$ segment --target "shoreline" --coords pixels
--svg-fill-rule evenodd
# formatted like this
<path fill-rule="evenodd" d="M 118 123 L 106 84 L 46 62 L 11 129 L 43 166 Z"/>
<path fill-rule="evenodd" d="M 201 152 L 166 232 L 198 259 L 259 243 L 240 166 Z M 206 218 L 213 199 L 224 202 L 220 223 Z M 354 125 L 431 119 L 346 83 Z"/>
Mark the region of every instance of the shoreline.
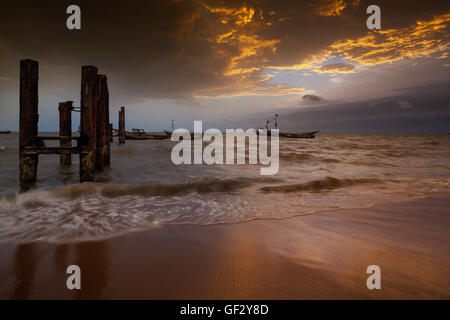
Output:
<path fill-rule="evenodd" d="M 60 244 L 37 242 L 17 245 L 8 243 L 0 244 L 0 299 L 246 299 L 450 299 L 450 234 L 450 217 L 447 212 L 450 205 L 450 197 L 443 195 L 402 202 L 395 202 L 362 209 L 350 209 L 299 216 L 281 220 L 265 219 L 225 225 L 162 225 L 154 229 L 129 233 L 105 240 Z M 81 267 L 82 290 L 69 291 L 66 287 L 66 267 L 75 263 Z M 366 289 L 366 267 L 374 264 L 381 267 L 382 290 L 370 290 Z"/>

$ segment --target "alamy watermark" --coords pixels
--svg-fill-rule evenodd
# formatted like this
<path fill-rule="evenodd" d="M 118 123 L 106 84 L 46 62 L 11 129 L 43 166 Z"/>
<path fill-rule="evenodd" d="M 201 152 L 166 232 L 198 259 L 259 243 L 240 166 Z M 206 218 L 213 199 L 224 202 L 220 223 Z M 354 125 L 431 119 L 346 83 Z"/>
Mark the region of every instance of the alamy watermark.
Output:
<path fill-rule="evenodd" d="M 366 13 L 371 15 L 367 18 L 366 25 L 369 30 L 374 30 L 374 29 L 378 30 L 381 29 L 381 10 L 379 6 L 377 5 L 371 5 L 367 8 Z"/>
<path fill-rule="evenodd" d="M 371 265 L 367 267 L 366 273 L 371 275 L 367 278 L 366 285 L 369 290 L 371 290 L 375 289 L 380 290 L 381 288 L 381 268 L 377 265 Z"/>
<path fill-rule="evenodd" d="M 66 272 L 66 273 L 70 275 L 67 279 L 66 281 L 66 285 L 69 290 L 73 290 L 75 289 L 80 290 L 81 288 L 81 270 L 79 266 L 77 265 L 71 265 L 67 267 Z"/>
<path fill-rule="evenodd" d="M 172 132 L 171 140 L 180 142 L 173 147 L 171 154 L 172 162 L 177 165 L 186 164 L 205 164 L 209 165 L 216 164 L 246 164 L 248 150 L 248 164 L 260 164 L 264 166 L 260 168 L 260 175 L 274 175 L 278 173 L 279 167 L 279 129 L 274 129 L 268 130 L 259 128 L 258 132 L 254 129 L 225 129 L 225 138 L 223 132 L 217 129 L 209 129 L 203 132 L 202 125 L 202 121 L 194 121 L 194 132 L 192 133 L 185 129 L 177 129 Z M 203 143 L 208 143 L 204 148 Z"/>
<path fill-rule="evenodd" d="M 66 10 L 66 14 L 70 15 L 66 21 L 66 25 L 67 29 L 72 30 L 81 30 L 81 8 L 77 5 L 69 5 Z M 377 30 L 381 29 L 381 8 L 377 5 L 370 5 L 365 12 L 370 15 L 366 21 L 366 25 L 369 30 L 377 29 Z"/>

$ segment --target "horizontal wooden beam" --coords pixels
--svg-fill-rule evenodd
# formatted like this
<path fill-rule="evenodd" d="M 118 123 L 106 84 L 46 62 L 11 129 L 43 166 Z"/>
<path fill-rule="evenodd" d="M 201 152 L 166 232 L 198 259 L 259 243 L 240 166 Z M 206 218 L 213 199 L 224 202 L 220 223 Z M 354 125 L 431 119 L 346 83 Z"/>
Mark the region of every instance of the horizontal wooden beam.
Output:
<path fill-rule="evenodd" d="M 36 138 L 38 139 L 37 140 L 43 141 L 44 140 L 60 140 L 61 138 L 75 140 L 80 140 L 80 137 L 64 136 L 40 136 Z"/>
<path fill-rule="evenodd" d="M 26 154 L 32 155 L 33 154 L 79 154 L 81 151 L 81 149 L 77 147 L 25 147 L 23 153 Z"/>

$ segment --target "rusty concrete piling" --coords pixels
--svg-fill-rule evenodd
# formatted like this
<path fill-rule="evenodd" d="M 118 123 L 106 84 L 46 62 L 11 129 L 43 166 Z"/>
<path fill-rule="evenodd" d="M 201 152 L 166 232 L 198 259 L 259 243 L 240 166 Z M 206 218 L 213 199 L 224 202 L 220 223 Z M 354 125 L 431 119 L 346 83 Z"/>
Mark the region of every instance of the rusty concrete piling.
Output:
<path fill-rule="evenodd" d="M 25 147 L 33 147 L 37 146 L 38 126 L 38 121 L 39 117 L 38 112 L 38 63 L 39 62 L 27 59 L 20 62 L 20 108 L 19 141 L 19 161 L 20 183 L 32 183 L 36 181 L 37 175 L 38 153 L 34 152 L 27 152 Z"/>
<path fill-rule="evenodd" d="M 107 126 L 109 122 L 109 119 L 106 119 L 108 104 L 108 96 L 107 79 L 105 75 L 99 75 L 97 83 L 97 91 L 98 95 L 96 115 L 96 171 L 102 171 L 105 164 L 107 136 L 108 134 Z"/>
<path fill-rule="evenodd" d="M 103 157 L 104 159 L 104 166 L 110 166 L 110 143 L 112 135 L 110 128 L 109 109 L 109 92 L 106 75 L 105 78 L 105 85 L 101 88 L 103 88 L 103 92 L 102 94 L 104 106 L 104 124 L 105 128 L 104 139 L 105 141 Z"/>
<path fill-rule="evenodd" d="M 119 112 L 119 144 L 124 144 L 125 142 L 125 107 L 122 106 L 120 111 Z"/>
<path fill-rule="evenodd" d="M 113 131 L 113 124 L 111 123 L 109 125 L 109 129 L 110 141 L 111 143 L 115 140 L 112 139 L 114 138 Z"/>
<path fill-rule="evenodd" d="M 80 182 L 90 181 L 94 181 L 95 174 L 96 154 L 97 145 L 96 124 L 97 120 L 96 113 L 98 98 L 97 90 L 98 88 L 98 72 L 96 67 L 92 66 L 82 66 L 81 91 L 81 98 L 80 109 L 81 113 L 80 120 L 80 144 L 81 148 L 80 153 Z"/>
<path fill-rule="evenodd" d="M 71 139 L 72 133 L 72 121 L 71 116 L 73 108 L 73 103 L 74 102 L 70 101 L 60 103 L 58 108 L 59 112 L 59 125 L 60 147 L 63 148 L 70 148 L 72 145 Z M 71 153 L 62 153 L 60 156 L 60 165 L 65 166 L 71 166 Z"/>

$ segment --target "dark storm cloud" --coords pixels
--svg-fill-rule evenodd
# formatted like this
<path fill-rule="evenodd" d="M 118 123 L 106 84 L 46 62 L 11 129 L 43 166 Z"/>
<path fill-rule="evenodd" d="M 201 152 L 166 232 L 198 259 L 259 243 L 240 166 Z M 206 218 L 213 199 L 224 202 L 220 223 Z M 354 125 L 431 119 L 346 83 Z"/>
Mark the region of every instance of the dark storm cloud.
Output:
<path fill-rule="evenodd" d="M 386 97 L 349 102 L 332 102 L 325 104 L 308 106 L 297 110 L 287 109 L 278 109 L 279 118 L 278 122 L 283 131 L 296 132 L 319 130 L 323 133 L 434 133 L 445 134 L 450 131 L 450 94 L 448 90 L 450 82 L 445 83 L 394 90 L 393 95 Z M 238 124 L 236 118 L 230 121 L 235 125 L 247 126 L 250 124 L 255 127 L 265 123 L 266 119 L 272 118 L 274 113 L 261 113 L 247 117 Z"/>
<path fill-rule="evenodd" d="M 143 1 L 137 2 L 111 1 L 78 1 L 82 14 L 82 31 L 70 31 L 65 28 L 66 8 L 72 2 L 58 1 L 40 1 L 39 5 L 22 2 L 18 4 L 10 4 L 3 8 L 2 24 L 6 24 L 2 36 L 3 43 L 13 50 L 14 54 L 36 58 L 51 68 L 61 65 L 79 66 L 83 64 L 93 64 L 98 66 L 102 71 L 113 74 L 130 96 L 135 95 L 139 97 L 174 97 L 187 95 L 207 79 L 217 85 L 219 81 L 215 79 L 213 70 L 220 67 L 222 62 L 215 58 L 214 52 L 203 39 L 207 37 L 207 29 L 195 22 L 198 17 L 199 5 L 193 2 L 169 2 L 163 1 L 153 2 Z M 52 75 L 59 78 L 57 74 Z"/>
<path fill-rule="evenodd" d="M 274 85 L 263 71 L 266 67 L 290 67 L 301 64 L 339 40 L 359 38 L 366 35 L 365 20 L 368 1 L 323 0 L 319 1 L 193 1 L 174 0 L 170 1 L 16 1 L 3 3 L 0 13 L 0 51 L 2 58 L 0 65 L 0 81 L 3 86 L 16 86 L 18 59 L 26 57 L 38 59 L 47 78 L 42 78 L 44 86 L 50 92 L 62 86 L 79 82 L 79 67 L 84 64 L 93 64 L 109 75 L 117 94 L 135 99 L 164 98 L 191 100 L 198 96 L 214 97 L 240 95 L 303 94 L 303 89 L 280 84 Z M 376 1 L 383 9 L 383 29 L 397 29 L 406 28 L 421 19 L 430 20 L 437 16 L 450 12 L 447 1 L 383 1 Z M 65 28 L 66 9 L 69 4 L 78 4 L 82 11 L 82 31 L 70 31 Z M 367 48 L 341 47 L 334 50 L 355 56 L 360 51 L 367 55 Z M 338 69 L 349 72 L 351 65 L 345 67 L 341 64 Z M 437 39 L 441 34 L 434 33 L 430 40 Z M 385 50 L 396 50 L 394 44 Z M 374 44 L 367 40 L 368 47 Z"/>

